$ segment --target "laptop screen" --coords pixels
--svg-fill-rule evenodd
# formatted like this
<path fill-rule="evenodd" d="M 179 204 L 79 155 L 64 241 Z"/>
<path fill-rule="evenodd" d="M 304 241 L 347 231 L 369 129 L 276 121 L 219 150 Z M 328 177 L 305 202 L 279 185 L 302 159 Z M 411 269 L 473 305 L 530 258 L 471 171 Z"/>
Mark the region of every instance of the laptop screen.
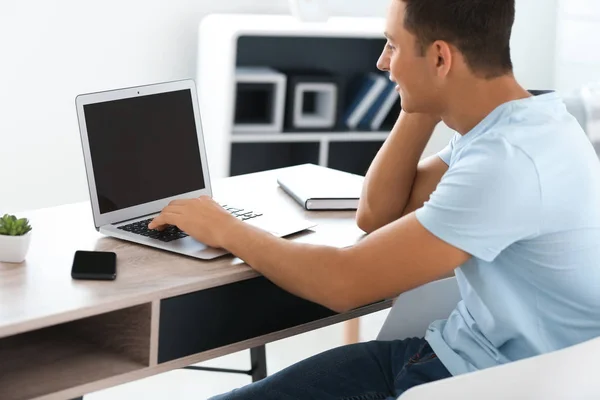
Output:
<path fill-rule="evenodd" d="M 205 187 L 192 101 L 190 89 L 85 105 L 84 112 L 100 212 L 102 214 L 206 188 Z"/>

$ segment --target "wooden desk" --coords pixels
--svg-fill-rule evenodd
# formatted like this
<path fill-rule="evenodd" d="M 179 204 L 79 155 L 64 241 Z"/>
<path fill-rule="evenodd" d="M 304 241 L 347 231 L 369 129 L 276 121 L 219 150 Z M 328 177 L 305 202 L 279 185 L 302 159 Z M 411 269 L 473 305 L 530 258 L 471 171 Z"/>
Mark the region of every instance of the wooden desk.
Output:
<path fill-rule="evenodd" d="M 102 389 L 203 361 L 350 319 L 389 307 L 392 301 L 386 301 L 341 314 L 296 297 L 279 289 L 235 257 L 229 256 L 208 262 L 102 236 L 94 228 L 90 206 L 88 202 L 25 213 L 33 225 L 32 243 L 24 264 L 0 264 L 0 399 L 58 399 L 73 398 Z M 296 235 L 289 240 L 343 247 L 354 244 L 363 234 L 355 225 L 353 212 L 306 212 L 276 185 L 277 170 L 214 182 L 214 195 L 217 200 L 267 212 L 276 211 L 302 216 L 319 224 L 313 230 Z M 116 251 L 118 258 L 118 279 L 112 282 L 74 281 L 69 276 L 75 250 L 99 250 Z"/>

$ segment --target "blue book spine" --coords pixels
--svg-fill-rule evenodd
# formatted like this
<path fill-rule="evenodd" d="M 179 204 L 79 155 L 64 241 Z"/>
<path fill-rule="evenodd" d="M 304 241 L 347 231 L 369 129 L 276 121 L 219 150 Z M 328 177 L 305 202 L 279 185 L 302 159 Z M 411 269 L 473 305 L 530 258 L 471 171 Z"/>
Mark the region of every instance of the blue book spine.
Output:
<path fill-rule="evenodd" d="M 373 120 L 380 111 L 386 102 L 386 100 L 390 97 L 391 93 L 395 91 L 396 84 L 394 82 L 390 81 L 385 88 L 381 93 L 365 115 L 359 124 L 359 128 L 362 130 L 372 130 L 372 124 Z"/>
<path fill-rule="evenodd" d="M 369 73 L 365 79 L 365 81 L 360 88 L 351 105 L 346 112 L 344 116 L 344 121 L 349 129 L 355 129 L 369 109 L 385 88 L 387 79 L 384 76 L 373 73 Z"/>
<path fill-rule="evenodd" d="M 346 123 L 350 119 L 360 104 L 363 99 L 371 89 L 375 83 L 375 77 L 372 75 L 368 75 L 363 78 L 358 91 L 354 97 L 351 104 L 347 109 L 344 114 L 343 119 Z"/>

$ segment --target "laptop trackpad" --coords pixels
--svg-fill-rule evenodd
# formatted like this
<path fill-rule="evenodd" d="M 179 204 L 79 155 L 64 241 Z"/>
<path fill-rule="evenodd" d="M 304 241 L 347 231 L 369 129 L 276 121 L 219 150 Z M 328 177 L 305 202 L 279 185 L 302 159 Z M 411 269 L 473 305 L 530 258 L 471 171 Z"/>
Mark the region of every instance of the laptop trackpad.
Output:
<path fill-rule="evenodd" d="M 195 252 L 204 250 L 210 247 L 204 244 L 189 236 L 176 240 L 169 243 L 170 247 L 173 247 L 174 249 L 183 250 L 191 252 Z"/>
<path fill-rule="evenodd" d="M 302 220 L 280 219 L 265 217 L 258 218 L 246 221 L 248 223 L 273 234 L 273 235 L 281 237 L 296 233 L 314 226 L 315 224 Z"/>

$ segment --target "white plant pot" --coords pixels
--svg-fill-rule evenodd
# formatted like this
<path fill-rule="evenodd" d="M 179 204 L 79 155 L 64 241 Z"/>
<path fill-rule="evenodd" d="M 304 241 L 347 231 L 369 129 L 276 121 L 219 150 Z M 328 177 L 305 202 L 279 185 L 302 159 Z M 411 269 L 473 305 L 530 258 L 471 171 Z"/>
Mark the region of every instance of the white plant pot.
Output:
<path fill-rule="evenodd" d="M 30 244 L 31 236 L 31 231 L 26 234 L 21 236 L 14 236 L 0 235 L 0 262 L 19 263 L 24 262 Z"/>

